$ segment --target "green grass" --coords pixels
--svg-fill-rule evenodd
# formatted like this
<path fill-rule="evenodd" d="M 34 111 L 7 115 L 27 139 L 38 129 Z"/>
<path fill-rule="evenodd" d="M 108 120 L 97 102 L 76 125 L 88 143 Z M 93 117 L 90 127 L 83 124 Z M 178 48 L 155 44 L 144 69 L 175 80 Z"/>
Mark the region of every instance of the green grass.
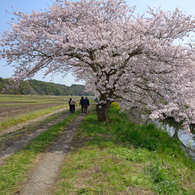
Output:
<path fill-rule="evenodd" d="M 17 188 L 19 184 L 23 181 L 26 175 L 37 155 L 45 151 L 45 150 L 60 133 L 80 112 L 80 108 L 79 110 L 67 117 L 62 121 L 53 126 L 33 140 L 27 145 L 13 155 L 7 158 L 4 165 L 0 167 L 0 195 L 13 194 L 13 193 Z"/>
<path fill-rule="evenodd" d="M 118 114 L 117 106 L 112 106 L 109 112 L 111 123 L 107 124 L 98 122 L 95 110 L 87 115 L 74 138 L 71 150 L 60 174 L 60 180 L 56 188 L 56 195 L 73 194 L 120 194 L 134 194 L 139 195 L 148 194 L 195 195 L 195 163 L 185 155 L 178 140 L 171 138 L 167 133 L 157 128 L 153 125 L 139 125 L 131 122 L 126 114 Z"/>

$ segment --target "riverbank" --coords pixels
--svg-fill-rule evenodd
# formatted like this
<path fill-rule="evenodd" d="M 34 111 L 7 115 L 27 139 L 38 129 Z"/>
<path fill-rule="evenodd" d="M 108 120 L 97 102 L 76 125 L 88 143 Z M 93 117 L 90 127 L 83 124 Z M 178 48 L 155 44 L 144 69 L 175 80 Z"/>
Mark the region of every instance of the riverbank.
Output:
<path fill-rule="evenodd" d="M 195 164 L 190 158 L 186 157 L 180 146 L 180 142 L 176 139 L 171 138 L 167 133 L 157 129 L 154 125 L 139 125 L 131 122 L 126 114 L 119 114 L 117 108 L 116 104 L 109 110 L 109 116 L 112 122 L 108 124 L 97 122 L 96 114 L 94 110 L 86 117 L 76 134 L 67 158 L 64 164 L 58 180 L 58 184 L 55 191 L 57 195 L 62 194 L 134 194 L 138 195 L 149 194 L 173 194 L 171 195 L 186 194 L 191 195 L 195 194 L 195 188 L 194 184 L 195 178 Z"/>

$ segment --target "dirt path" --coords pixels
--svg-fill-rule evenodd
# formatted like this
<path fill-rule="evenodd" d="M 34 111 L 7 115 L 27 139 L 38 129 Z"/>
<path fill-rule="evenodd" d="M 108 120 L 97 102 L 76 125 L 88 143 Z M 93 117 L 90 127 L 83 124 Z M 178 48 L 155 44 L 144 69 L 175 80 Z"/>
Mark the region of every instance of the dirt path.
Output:
<path fill-rule="evenodd" d="M 61 121 L 65 118 L 71 114 L 67 109 L 67 113 L 66 113 L 63 115 L 52 121 L 51 121 L 44 125 L 40 127 L 38 127 L 34 130 L 29 132 L 27 132 L 27 134 L 20 137 L 13 141 L 7 145 L 3 146 L 5 147 L 0 148 L 0 166 L 3 165 L 4 161 L 4 159 L 11 155 L 21 148 L 27 144 L 36 137 L 43 132 L 55 124 Z"/>
<path fill-rule="evenodd" d="M 77 116 L 75 120 L 66 128 L 64 130 L 60 137 L 45 153 L 38 156 L 35 165 L 34 163 L 34 167 L 30 172 L 26 180 L 22 184 L 20 188 L 17 192 L 16 194 L 19 195 L 48 195 L 52 194 L 52 188 L 55 184 L 57 174 L 66 156 L 65 154 L 72 140 L 74 134 L 82 121 L 86 115 L 81 113 L 79 116 Z"/>

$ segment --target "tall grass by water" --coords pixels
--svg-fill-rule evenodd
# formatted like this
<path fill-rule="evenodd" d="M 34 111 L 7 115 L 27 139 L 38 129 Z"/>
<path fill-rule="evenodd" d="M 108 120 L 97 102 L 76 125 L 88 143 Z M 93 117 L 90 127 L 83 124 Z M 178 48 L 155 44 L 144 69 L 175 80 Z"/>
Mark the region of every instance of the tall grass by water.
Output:
<path fill-rule="evenodd" d="M 166 132 L 156 128 L 154 125 L 139 125 L 131 122 L 127 114 L 119 114 L 119 106 L 115 103 L 113 103 L 109 112 L 111 123 L 98 122 L 95 109 L 85 118 L 75 137 L 67 159 L 63 167 L 58 185 L 56 188 L 56 195 L 69 194 L 126 194 L 137 194 L 135 195 L 152 194 L 191 195 L 195 195 L 195 163 L 189 158 L 185 154 L 181 148 L 178 140 L 170 137 Z"/>

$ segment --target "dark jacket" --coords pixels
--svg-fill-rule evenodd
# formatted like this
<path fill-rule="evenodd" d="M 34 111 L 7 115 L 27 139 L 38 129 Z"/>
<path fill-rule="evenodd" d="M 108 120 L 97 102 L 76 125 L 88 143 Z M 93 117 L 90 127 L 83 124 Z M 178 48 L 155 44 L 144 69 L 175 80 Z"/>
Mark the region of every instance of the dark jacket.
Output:
<path fill-rule="evenodd" d="M 89 105 L 89 100 L 86 98 L 85 98 L 82 103 L 82 105 L 88 105 L 89 107 L 90 103 Z"/>
<path fill-rule="evenodd" d="M 80 105 L 83 105 L 83 102 L 84 98 L 81 98 L 80 101 Z"/>

